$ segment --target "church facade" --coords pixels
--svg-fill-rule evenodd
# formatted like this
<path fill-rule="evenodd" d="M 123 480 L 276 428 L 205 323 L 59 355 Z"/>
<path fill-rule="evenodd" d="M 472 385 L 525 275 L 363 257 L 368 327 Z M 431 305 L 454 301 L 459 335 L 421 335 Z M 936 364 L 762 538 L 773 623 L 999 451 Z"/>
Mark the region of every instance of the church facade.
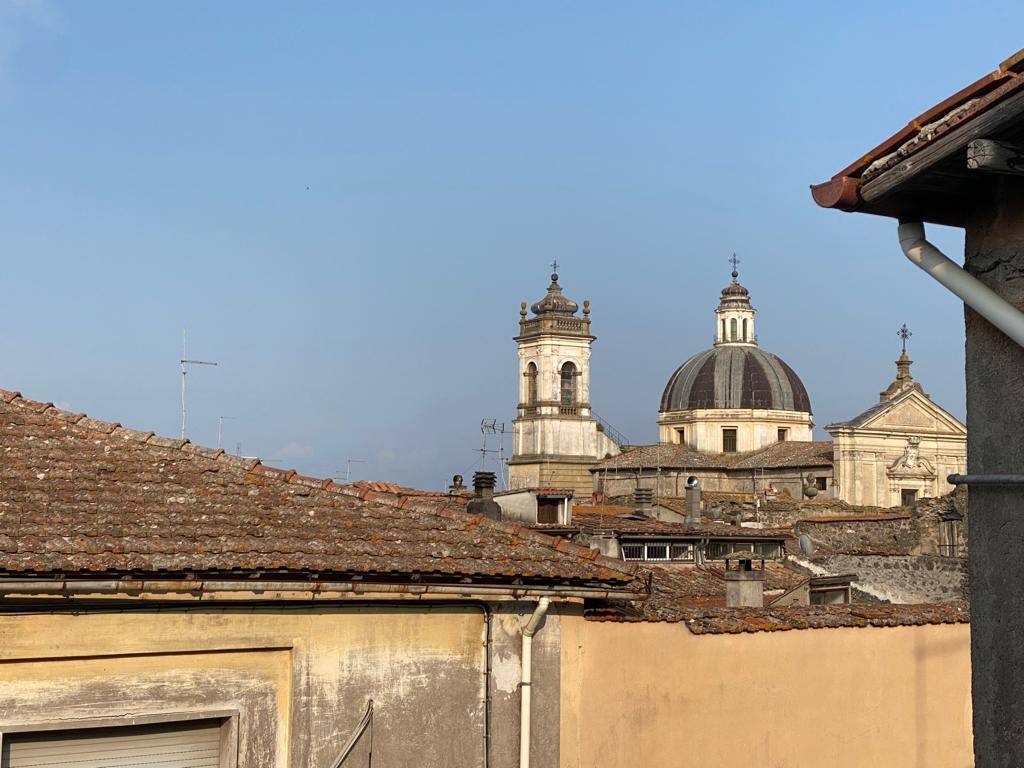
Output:
<path fill-rule="evenodd" d="M 934 402 L 910 374 L 911 359 L 907 356 L 905 342 L 903 352 L 896 362 L 897 377 L 881 395 L 878 403 L 852 419 L 825 427 L 833 439 L 836 474 L 836 496 L 852 504 L 890 507 L 911 504 L 919 498 L 939 496 L 953 490 L 946 479 L 950 474 L 966 472 L 966 426 Z"/>

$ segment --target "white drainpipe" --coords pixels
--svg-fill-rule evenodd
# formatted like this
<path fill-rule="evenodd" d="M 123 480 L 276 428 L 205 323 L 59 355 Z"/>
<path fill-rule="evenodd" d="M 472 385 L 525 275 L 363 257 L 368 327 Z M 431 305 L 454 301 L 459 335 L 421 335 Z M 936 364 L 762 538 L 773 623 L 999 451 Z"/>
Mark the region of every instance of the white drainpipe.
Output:
<path fill-rule="evenodd" d="M 935 279 L 1019 345 L 1024 346 L 1024 314 L 976 278 L 961 268 L 925 239 L 924 225 L 920 222 L 899 223 L 898 232 L 901 247 L 907 258 Z"/>
<path fill-rule="evenodd" d="M 520 768 L 529 768 L 530 762 L 532 654 L 532 639 L 548 609 L 550 601 L 546 597 L 539 600 L 526 626 L 522 631 L 521 676 L 521 711 L 520 734 Z"/>

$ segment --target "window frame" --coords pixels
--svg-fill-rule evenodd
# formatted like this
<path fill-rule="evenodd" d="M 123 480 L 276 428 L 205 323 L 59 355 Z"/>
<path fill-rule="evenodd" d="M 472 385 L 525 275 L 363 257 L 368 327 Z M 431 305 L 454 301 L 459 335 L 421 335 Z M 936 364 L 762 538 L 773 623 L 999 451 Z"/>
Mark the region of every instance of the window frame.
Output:
<path fill-rule="evenodd" d="M 560 375 L 559 404 L 564 407 L 573 406 L 577 404 L 577 382 L 578 370 L 575 364 L 570 361 L 565 361 L 559 369 Z"/>
<path fill-rule="evenodd" d="M 734 453 L 738 452 L 738 427 L 722 427 L 722 453 Z M 731 433 L 731 450 L 727 445 L 727 433 Z"/>
<path fill-rule="evenodd" d="M 236 709 L 216 709 L 211 710 L 159 712 L 135 715 L 123 718 L 113 717 L 101 717 L 70 721 L 38 721 L 0 726 L 0 751 L 2 751 L 5 737 L 11 735 L 112 728 L 183 723 L 206 720 L 220 721 L 220 731 L 221 747 L 219 768 L 237 768 L 239 748 L 239 725 L 240 711 Z"/>

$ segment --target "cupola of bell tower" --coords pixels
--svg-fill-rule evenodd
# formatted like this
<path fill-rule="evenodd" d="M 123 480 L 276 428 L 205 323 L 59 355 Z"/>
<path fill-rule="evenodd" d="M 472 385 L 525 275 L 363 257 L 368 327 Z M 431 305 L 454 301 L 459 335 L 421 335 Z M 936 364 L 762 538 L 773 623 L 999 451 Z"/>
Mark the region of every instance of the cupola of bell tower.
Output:
<path fill-rule="evenodd" d="M 748 290 L 738 282 L 738 259 L 734 253 L 730 260 L 732 264 L 731 283 L 722 290 L 720 303 L 716 311 L 715 345 L 728 344 L 756 345 L 755 320 L 756 310 L 752 307 Z"/>

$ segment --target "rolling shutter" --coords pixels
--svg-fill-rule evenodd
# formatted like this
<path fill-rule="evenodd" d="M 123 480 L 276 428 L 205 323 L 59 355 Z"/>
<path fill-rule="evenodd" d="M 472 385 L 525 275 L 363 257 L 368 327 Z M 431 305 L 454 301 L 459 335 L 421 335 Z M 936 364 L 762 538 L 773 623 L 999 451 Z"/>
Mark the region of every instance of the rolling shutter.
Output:
<path fill-rule="evenodd" d="M 220 768 L 221 723 L 216 720 L 126 727 L 103 728 L 4 735 L 0 768 L 174 768 Z"/>

